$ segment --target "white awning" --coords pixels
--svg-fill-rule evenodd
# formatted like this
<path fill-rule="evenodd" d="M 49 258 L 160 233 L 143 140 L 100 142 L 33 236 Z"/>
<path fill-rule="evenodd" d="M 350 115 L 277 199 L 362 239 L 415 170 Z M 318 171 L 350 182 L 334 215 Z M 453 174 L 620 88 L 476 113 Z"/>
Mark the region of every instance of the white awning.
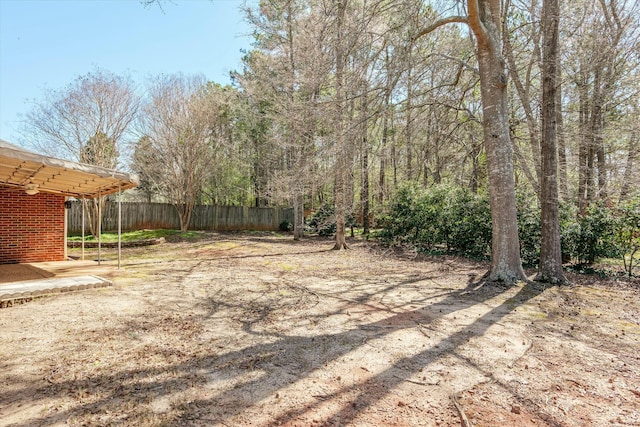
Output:
<path fill-rule="evenodd" d="M 21 189 L 54 193 L 81 198 L 93 198 L 136 187 L 139 181 L 136 175 L 130 174 L 96 166 L 68 161 L 42 155 L 28 151 L 0 139 L 0 186 L 16 187 Z"/>

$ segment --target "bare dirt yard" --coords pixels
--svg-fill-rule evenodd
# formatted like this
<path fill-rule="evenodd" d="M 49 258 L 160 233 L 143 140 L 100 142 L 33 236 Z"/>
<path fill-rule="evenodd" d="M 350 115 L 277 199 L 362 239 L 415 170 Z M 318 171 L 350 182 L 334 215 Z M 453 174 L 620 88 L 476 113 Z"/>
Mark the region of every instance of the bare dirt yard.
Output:
<path fill-rule="evenodd" d="M 571 275 L 574 286 L 554 287 L 524 282 L 509 288 L 480 281 L 488 265 L 450 257 L 419 257 L 392 252 L 366 241 L 352 241 L 349 251 L 331 251 L 331 241 L 262 235 L 212 233 L 195 242 L 178 242 L 125 250 L 124 267 L 113 279 L 114 287 L 55 295 L 0 309 L 0 426 L 175 426 L 461 426 L 604 426 L 640 426 L 640 282 L 621 279 Z"/>

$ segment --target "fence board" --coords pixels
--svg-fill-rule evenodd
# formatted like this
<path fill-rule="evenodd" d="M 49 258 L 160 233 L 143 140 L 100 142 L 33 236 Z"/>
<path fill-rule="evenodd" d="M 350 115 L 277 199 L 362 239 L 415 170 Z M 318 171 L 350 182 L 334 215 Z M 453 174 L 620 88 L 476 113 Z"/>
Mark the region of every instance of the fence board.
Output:
<path fill-rule="evenodd" d="M 194 207 L 189 229 L 193 230 L 234 231 L 248 230 L 277 231 L 282 220 L 293 223 L 293 209 L 281 207 L 274 208 L 270 207 L 217 206 L 205 205 L 199 205 Z M 122 231 L 129 231 L 143 229 L 180 229 L 179 215 L 173 205 L 162 203 L 122 202 Z M 117 232 L 118 206 L 116 202 L 107 202 L 103 211 L 102 228 L 105 232 Z M 68 212 L 68 233 L 80 233 L 82 226 L 82 208 L 81 203 L 73 203 Z M 89 234 L 88 219 L 86 219 L 85 230 Z"/>

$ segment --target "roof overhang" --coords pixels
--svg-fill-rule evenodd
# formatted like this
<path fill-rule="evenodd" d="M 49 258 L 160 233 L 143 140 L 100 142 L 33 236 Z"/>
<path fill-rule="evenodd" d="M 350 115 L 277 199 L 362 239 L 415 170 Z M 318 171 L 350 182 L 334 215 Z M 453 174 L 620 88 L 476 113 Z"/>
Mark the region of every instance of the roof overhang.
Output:
<path fill-rule="evenodd" d="M 16 187 L 25 190 L 32 189 L 38 191 L 61 194 L 81 198 L 93 198 L 136 187 L 138 183 L 137 176 L 130 174 L 109 169 L 55 158 L 42 155 L 25 150 L 0 139 L 0 186 Z"/>

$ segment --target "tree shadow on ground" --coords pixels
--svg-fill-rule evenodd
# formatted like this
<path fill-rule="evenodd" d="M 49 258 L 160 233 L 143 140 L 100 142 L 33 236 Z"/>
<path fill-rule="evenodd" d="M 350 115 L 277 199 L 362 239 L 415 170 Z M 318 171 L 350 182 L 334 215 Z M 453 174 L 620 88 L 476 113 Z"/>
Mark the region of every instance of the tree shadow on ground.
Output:
<path fill-rule="evenodd" d="M 373 405 L 385 397 L 389 391 L 408 379 L 415 373 L 420 371 L 444 356 L 456 354 L 456 349 L 471 338 L 483 335 L 489 328 L 520 305 L 539 293 L 540 287 L 533 284 L 527 284 L 513 297 L 489 311 L 469 325 L 464 327 L 440 341 L 437 347 L 428 348 L 414 355 L 400 359 L 393 365 L 362 383 L 343 388 L 339 393 L 347 394 L 354 390 L 357 396 L 351 403 L 332 415 L 325 423 L 331 425 L 350 422 L 357 416 L 359 412 Z M 287 412 L 279 417 L 274 421 L 275 425 L 293 420 L 305 413 L 313 411 L 313 405 Z M 405 317 L 408 323 L 425 321 L 430 323 L 433 319 L 425 318 L 421 310 L 402 314 L 395 317 Z M 470 286 L 466 292 L 476 287 L 474 283 Z M 472 299 L 476 304 L 485 300 Z M 412 372 L 406 370 L 408 366 L 413 368 Z M 377 384 L 384 384 L 384 387 L 374 386 Z M 459 295 L 450 298 L 460 298 Z M 397 369 L 400 365 L 404 369 Z"/>
<path fill-rule="evenodd" d="M 445 316 L 489 301 L 509 289 L 499 284 L 476 282 L 472 276 L 464 289 L 440 293 L 445 298 L 434 301 L 424 301 L 415 309 L 398 306 L 383 307 L 372 300 L 380 293 L 424 280 L 426 275 L 402 282 L 390 284 L 374 293 L 367 293 L 345 302 L 361 305 L 371 304 L 371 310 L 384 310 L 389 315 L 377 321 L 359 324 L 339 332 L 314 335 L 292 335 L 254 330 L 253 326 L 264 319 L 259 316 L 239 320 L 245 333 L 264 336 L 265 342 L 227 351 L 213 348 L 206 354 L 193 355 L 187 352 L 170 348 L 147 348 L 157 356 L 168 360 L 163 366 L 96 373 L 84 379 L 67 378 L 38 380 L 24 383 L 26 387 L 4 395 L 2 400 L 7 403 L 34 400 L 53 395 L 75 395 L 78 404 L 18 425 L 54 425 L 85 414 L 102 414 L 111 422 L 134 424 L 161 420 L 165 423 L 184 425 L 206 423 L 223 423 L 255 404 L 304 379 L 367 342 L 422 325 L 429 327 Z M 512 297 L 491 309 L 468 325 L 441 339 L 438 343 L 412 355 L 400 358 L 385 369 L 361 382 L 347 385 L 317 400 L 277 415 L 270 424 L 275 425 L 291 422 L 311 413 L 324 401 L 342 396 L 350 401 L 324 421 L 324 425 L 347 424 L 386 396 L 397 386 L 418 372 L 448 355 L 456 355 L 457 349 L 472 337 L 478 337 L 518 307 L 541 293 L 545 289 L 536 283 L 527 283 Z M 235 386 L 210 393 L 205 398 L 195 398 L 180 406 L 171 419 L 146 411 L 135 411 L 135 406 L 144 406 L 173 394 L 204 386 L 209 381 L 239 380 Z M 120 333 L 139 331 L 141 319 L 129 319 Z M 204 302 L 209 306 L 209 316 L 214 316 L 222 307 L 219 301 L 212 299 Z M 344 308 L 339 308 L 321 316 L 328 317 L 343 313 Z M 340 299 L 340 293 L 338 289 L 334 294 L 319 296 Z M 88 399 L 89 394 L 99 398 Z"/>

